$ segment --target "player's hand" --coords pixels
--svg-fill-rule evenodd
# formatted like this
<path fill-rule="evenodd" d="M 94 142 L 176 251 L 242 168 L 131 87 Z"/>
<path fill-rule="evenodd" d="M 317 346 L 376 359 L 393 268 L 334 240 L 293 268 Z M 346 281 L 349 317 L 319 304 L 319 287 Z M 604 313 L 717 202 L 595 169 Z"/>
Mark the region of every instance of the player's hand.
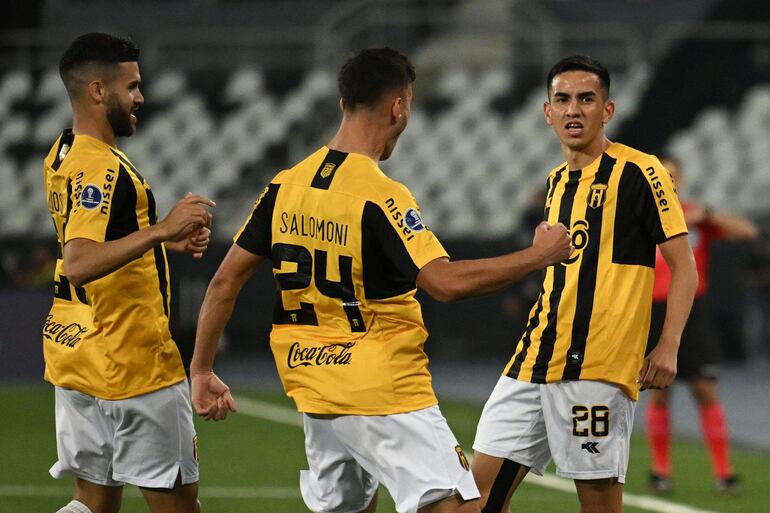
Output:
<path fill-rule="evenodd" d="M 204 227 L 210 228 L 212 221 L 212 215 L 206 207 L 215 207 L 216 205 L 213 201 L 202 196 L 194 195 L 188 192 L 187 195 L 176 204 L 164 219 L 157 224 L 157 228 L 160 232 L 163 241 L 173 241 L 177 242 L 187 237 L 193 233 Z"/>
<path fill-rule="evenodd" d="M 543 268 L 562 261 L 569 257 L 575 249 L 573 245 L 569 232 L 563 224 L 559 223 L 552 225 L 543 220 L 536 228 L 532 246 L 539 252 Z"/>
<path fill-rule="evenodd" d="M 669 387 L 673 382 L 676 375 L 677 365 L 677 355 L 679 343 L 668 341 L 662 337 L 654 349 L 645 358 L 637 379 L 640 386 L 640 390 L 653 389 L 661 389 Z"/>
<path fill-rule="evenodd" d="M 172 251 L 190 253 L 194 258 L 198 259 L 202 258 L 203 254 L 206 250 L 210 242 L 211 230 L 206 227 L 201 227 L 185 237 L 178 241 L 169 241 L 165 242 L 166 248 Z"/>
<path fill-rule="evenodd" d="M 207 420 L 224 420 L 229 412 L 236 412 L 237 408 L 228 386 L 223 382 L 212 371 L 204 372 L 199 372 L 191 371 L 192 404 L 197 414 Z"/>

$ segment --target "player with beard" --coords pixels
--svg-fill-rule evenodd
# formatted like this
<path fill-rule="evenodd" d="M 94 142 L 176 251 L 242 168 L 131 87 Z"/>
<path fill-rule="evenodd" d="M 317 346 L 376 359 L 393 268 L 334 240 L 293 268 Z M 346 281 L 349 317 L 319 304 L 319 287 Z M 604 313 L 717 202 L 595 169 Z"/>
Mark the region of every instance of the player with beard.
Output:
<path fill-rule="evenodd" d="M 303 413 L 308 469 L 300 472 L 300 487 L 307 507 L 314 512 L 374 512 L 378 482 L 390 491 L 399 513 L 479 512 L 478 493 L 463 453 L 437 405 L 424 349 L 427 333 L 415 295 L 417 286 L 443 302 L 501 289 L 529 273 L 565 259 L 573 249 L 564 225 L 540 223 L 532 246 L 519 252 L 488 259 L 451 261 L 433 232 L 423 223 L 418 206 L 407 187 L 385 176 L 378 163 L 388 158 L 409 121 L 415 72 L 407 57 L 388 47 L 357 51 L 339 70 L 342 123 L 331 141 L 288 170 L 280 172 L 264 190 L 208 288 L 200 313 L 191 373 L 194 407 L 206 419 L 223 419 L 234 406 L 232 395 L 212 371 L 217 346 L 241 288 L 264 260 L 271 259 L 277 290 L 270 344 L 285 390 Z"/>
<path fill-rule="evenodd" d="M 58 513 L 116 513 L 120 508 L 124 483 L 140 487 L 152 513 L 199 512 L 198 487 L 197 439 L 192 419 L 187 380 L 178 349 L 169 332 L 169 286 L 166 250 L 183 251 L 199 259 L 209 244 L 211 215 L 206 207 L 214 207 L 212 200 L 188 194 L 158 223 L 154 198 L 147 182 L 116 144 L 117 138 L 133 135 L 137 121 L 135 113 L 144 101 L 140 91 L 139 50 L 131 41 L 93 32 L 74 40 L 60 59 L 60 74 L 72 102 L 73 124 L 58 139 L 44 161 L 44 183 L 58 241 L 53 304 L 44 327 L 45 379 L 55 386 L 57 452 L 58 460 L 49 471 L 57 479 L 69 474 L 75 477 L 74 499 Z"/>

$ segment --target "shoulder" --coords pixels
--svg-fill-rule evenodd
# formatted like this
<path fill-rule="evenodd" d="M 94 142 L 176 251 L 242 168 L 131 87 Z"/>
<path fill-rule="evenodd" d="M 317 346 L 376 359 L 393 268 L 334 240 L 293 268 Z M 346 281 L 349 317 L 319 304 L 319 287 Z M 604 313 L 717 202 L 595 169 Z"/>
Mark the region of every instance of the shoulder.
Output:
<path fill-rule="evenodd" d="M 120 162 L 119 156 L 107 150 L 100 148 L 96 148 L 84 142 L 80 139 L 76 138 L 61 165 L 71 174 L 79 171 L 92 172 L 103 172 L 109 168 L 115 168 Z"/>
<path fill-rule="evenodd" d="M 645 153 L 637 149 L 618 143 L 614 143 L 608 150 L 607 153 L 626 164 L 626 167 L 632 168 L 637 168 L 641 171 L 651 167 L 658 169 L 663 167 L 657 157 L 651 154 Z"/>

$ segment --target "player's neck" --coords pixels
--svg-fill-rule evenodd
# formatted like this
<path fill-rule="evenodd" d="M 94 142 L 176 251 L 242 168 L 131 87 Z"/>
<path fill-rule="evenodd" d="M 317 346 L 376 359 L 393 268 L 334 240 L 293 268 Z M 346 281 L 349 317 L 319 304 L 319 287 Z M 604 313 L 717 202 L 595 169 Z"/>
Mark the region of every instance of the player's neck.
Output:
<path fill-rule="evenodd" d="M 381 128 L 376 121 L 364 116 L 349 117 L 345 116 L 337 133 L 327 145 L 331 149 L 347 153 L 355 153 L 362 154 L 370 158 L 375 162 L 379 162 L 381 156 L 385 148 L 387 139 Z"/>
<path fill-rule="evenodd" d="M 116 147 L 116 136 L 111 126 L 107 120 L 80 113 L 76 109 L 73 113 L 73 123 L 72 130 L 75 135 L 87 135 L 96 139 L 112 147 Z"/>
<path fill-rule="evenodd" d="M 574 149 L 562 144 L 563 153 L 567 162 L 569 170 L 577 170 L 582 169 L 594 162 L 612 143 L 606 136 L 603 136 L 591 144 L 583 148 L 578 149 Z"/>

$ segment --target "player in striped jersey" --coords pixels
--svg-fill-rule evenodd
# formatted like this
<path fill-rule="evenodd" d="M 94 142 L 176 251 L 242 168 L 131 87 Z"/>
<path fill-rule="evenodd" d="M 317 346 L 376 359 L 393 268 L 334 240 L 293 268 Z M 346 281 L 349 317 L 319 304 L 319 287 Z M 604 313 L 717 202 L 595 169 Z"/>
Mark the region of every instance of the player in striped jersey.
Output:
<path fill-rule="evenodd" d="M 558 475 L 574 479 L 583 511 L 614 513 L 622 512 L 622 495 L 635 402 L 640 389 L 669 387 L 675 375 L 679 340 L 691 306 L 697 277 L 682 210 L 669 174 L 655 157 L 607 139 L 603 126 L 611 120 L 616 106 L 609 96 L 610 74 L 597 61 L 581 55 L 560 60 L 549 72 L 544 114 L 560 141 L 566 162 L 549 173 L 544 216 L 549 223 L 559 222 L 569 227 L 576 251 L 568 260 L 545 269 L 539 298 L 531 310 L 527 327 L 486 405 L 477 430 L 473 471 L 481 492 L 485 512 L 508 511 L 509 498 L 529 470 L 541 475 L 550 458 L 555 460 Z M 644 358 L 646 339 L 649 328 L 656 243 L 672 270 L 666 322 L 656 349 Z"/>
<path fill-rule="evenodd" d="M 570 256 L 572 248 L 564 225 L 543 223 L 537 229 L 532 248 L 490 259 L 451 261 L 435 235 L 422 221 L 420 209 L 406 186 L 385 176 L 378 163 L 388 158 L 410 117 L 414 71 L 407 58 L 389 47 L 357 51 L 340 70 L 339 79 L 343 120 L 334 139 L 288 170 L 279 173 L 261 195 L 208 288 L 199 319 L 195 352 L 191 365 L 193 401 L 197 411 L 207 419 L 223 419 L 235 405 L 227 388 L 212 371 L 217 345 L 240 290 L 259 265 L 271 258 L 277 289 L 270 344 L 284 388 L 303 414 L 309 470 L 301 471 L 300 486 L 305 503 L 313 512 L 375 511 L 377 483 L 382 483 L 393 496 L 398 513 L 478 513 L 478 493 L 465 456 L 437 406 L 424 347 L 427 335 L 416 294 L 418 286 L 439 300 L 459 299 L 497 290 L 533 271 Z"/>
<path fill-rule="evenodd" d="M 59 245 L 53 304 L 43 330 L 46 380 L 55 385 L 57 446 L 58 460 L 49 472 L 55 477 L 75 476 L 75 498 L 60 513 L 116 513 L 120 508 L 124 483 L 140 487 L 152 512 L 199 511 L 197 496 L 198 469 L 196 441 L 186 377 L 180 355 L 169 329 L 169 288 L 166 249 L 188 252 L 199 258 L 208 246 L 211 217 L 204 205 L 214 206 L 210 200 L 188 194 L 158 223 L 154 197 L 146 180 L 116 145 L 117 138 L 132 135 L 136 127 L 135 111 L 143 104 L 137 47 L 130 41 L 94 32 L 75 39 L 60 60 L 60 73 L 72 103 L 73 125 L 57 139 L 44 161 L 44 183 Z"/>

